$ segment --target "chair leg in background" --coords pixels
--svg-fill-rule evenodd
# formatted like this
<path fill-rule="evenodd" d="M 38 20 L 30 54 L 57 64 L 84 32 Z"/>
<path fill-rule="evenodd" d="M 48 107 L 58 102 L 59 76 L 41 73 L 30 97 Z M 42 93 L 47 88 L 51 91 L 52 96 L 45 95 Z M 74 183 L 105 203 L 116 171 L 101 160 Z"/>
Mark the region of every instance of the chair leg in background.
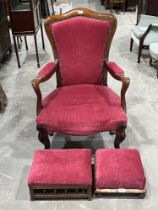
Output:
<path fill-rule="evenodd" d="M 9 52 L 11 55 L 12 51 L 12 47 L 9 48 Z"/>
<path fill-rule="evenodd" d="M 45 45 L 44 40 L 43 29 L 42 22 L 41 25 L 41 31 L 42 43 L 43 50 L 45 50 Z"/>
<path fill-rule="evenodd" d="M 19 57 L 18 52 L 16 40 L 15 36 L 13 36 L 14 45 L 15 49 L 16 56 L 17 58 L 18 68 L 21 68 Z"/>
<path fill-rule="evenodd" d="M 140 42 L 138 52 L 138 58 L 137 63 L 140 63 L 140 59 L 143 47 L 143 46 Z"/>
<path fill-rule="evenodd" d="M 51 0 L 52 13 L 52 15 L 55 15 L 54 6 L 53 5 L 55 1 L 56 3 L 56 0 Z"/>
<path fill-rule="evenodd" d="M 24 36 L 25 43 L 25 47 L 28 52 L 28 47 L 27 40 L 26 36 Z"/>
<path fill-rule="evenodd" d="M 133 47 L 133 39 L 131 37 L 130 46 L 130 51 L 132 51 Z"/>
<path fill-rule="evenodd" d="M 20 44 L 19 37 L 17 35 L 17 41 L 18 47 L 20 50 Z"/>
<path fill-rule="evenodd" d="M 39 125 L 38 124 L 37 129 L 39 132 L 38 138 L 41 143 L 44 144 L 45 148 L 45 149 L 49 149 L 50 147 L 50 143 L 48 135 L 48 133 L 45 127 L 41 125 Z"/>
<path fill-rule="evenodd" d="M 35 34 L 34 36 L 35 48 L 36 52 L 37 66 L 39 69 L 40 67 L 40 65 L 38 51 L 37 42 L 37 38 Z"/>
<path fill-rule="evenodd" d="M 152 66 L 152 58 L 150 56 L 149 65 Z"/>

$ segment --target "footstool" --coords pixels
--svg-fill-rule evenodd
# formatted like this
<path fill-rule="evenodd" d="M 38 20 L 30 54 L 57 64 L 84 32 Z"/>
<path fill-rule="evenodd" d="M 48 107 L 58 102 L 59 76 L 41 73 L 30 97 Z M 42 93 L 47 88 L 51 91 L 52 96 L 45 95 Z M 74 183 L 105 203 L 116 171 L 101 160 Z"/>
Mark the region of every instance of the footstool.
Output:
<path fill-rule="evenodd" d="M 91 162 L 91 150 L 87 149 L 58 149 L 56 150 L 39 150 L 35 151 L 34 157 L 30 171 L 28 179 L 28 185 L 29 187 L 31 200 L 39 199 L 68 198 L 90 198 L 91 196 L 92 177 Z"/>
<path fill-rule="evenodd" d="M 104 195 L 102 194 L 111 195 L 138 195 L 143 198 L 146 192 L 145 186 L 146 180 L 145 175 L 144 177 L 144 172 L 139 153 L 137 150 L 133 149 L 100 149 L 96 151 L 95 170 L 95 188 L 96 195 Z"/>

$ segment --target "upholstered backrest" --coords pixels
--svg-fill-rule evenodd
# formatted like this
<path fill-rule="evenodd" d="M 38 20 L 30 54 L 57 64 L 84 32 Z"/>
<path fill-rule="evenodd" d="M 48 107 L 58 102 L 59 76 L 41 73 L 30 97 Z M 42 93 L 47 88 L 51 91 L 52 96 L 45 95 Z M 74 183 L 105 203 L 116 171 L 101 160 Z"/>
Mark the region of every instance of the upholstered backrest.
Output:
<path fill-rule="evenodd" d="M 59 60 L 60 78 L 60 84 L 63 85 L 88 84 L 103 84 L 103 62 L 105 58 L 107 58 L 112 37 L 114 33 L 114 25 L 110 17 L 105 20 L 102 18 L 98 19 L 80 15 L 72 15 L 72 17 L 66 18 L 64 16 L 63 20 L 57 21 L 62 18 L 60 16 L 56 17 L 55 21 L 50 22 L 50 18 L 47 22 L 49 22 L 48 30 L 47 33 L 52 46 L 55 53 L 55 57 Z M 52 40 L 51 35 L 53 38 Z"/>

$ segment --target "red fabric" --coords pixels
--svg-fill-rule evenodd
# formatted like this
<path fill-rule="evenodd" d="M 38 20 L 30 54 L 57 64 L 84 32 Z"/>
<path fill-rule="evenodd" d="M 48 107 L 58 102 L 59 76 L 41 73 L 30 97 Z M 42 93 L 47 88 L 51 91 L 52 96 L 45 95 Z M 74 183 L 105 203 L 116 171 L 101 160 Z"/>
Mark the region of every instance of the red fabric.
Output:
<path fill-rule="evenodd" d="M 117 189 L 121 188 L 130 189 L 144 189 L 146 180 L 145 178 L 143 169 L 139 153 L 137 150 L 131 149 L 98 149 L 96 153 L 96 188 L 103 189 Z"/>
<path fill-rule="evenodd" d="M 118 75 L 116 74 L 124 74 L 124 73 L 123 69 L 118 66 L 115 62 L 109 61 L 111 62 L 106 62 L 106 67 L 107 65 L 108 70 L 110 73 Z"/>
<path fill-rule="evenodd" d="M 120 103 L 120 97 L 114 93 L 111 89 L 105 86 L 101 85 L 76 85 L 72 86 L 67 86 L 61 87 L 52 92 L 43 102 L 43 108 L 39 114 L 37 118 L 37 124 L 45 125 L 48 131 L 57 132 L 61 132 L 73 135 L 82 135 L 80 136 L 88 135 L 104 131 L 116 130 L 119 126 L 127 124 L 127 119 L 126 115 L 122 109 Z"/>
<path fill-rule="evenodd" d="M 91 186 L 92 184 L 91 160 L 91 150 L 87 149 L 69 149 L 61 150 L 63 149 L 59 149 L 55 150 L 39 150 L 35 151 L 34 157 L 30 171 L 28 179 L 28 184 L 67 184 L 65 185 L 72 184 L 80 184 L 87 185 Z"/>
<path fill-rule="evenodd" d="M 52 62 L 48 62 L 50 63 L 46 64 L 38 74 L 39 77 L 44 77 L 53 75 L 56 70 L 57 64 L 56 64 Z"/>
<path fill-rule="evenodd" d="M 105 56 L 105 50 L 108 37 L 110 29 L 110 22 L 106 21 L 97 20 L 89 18 L 83 17 L 75 17 L 73 18 L 52 24 L 51 28 L 54 36 L 57 47 L 57 51 L 59 56 L 60 62 L 61 77 L 62 85 L 87 84 L 101 84 L 103 76 L 103 60 Z"/>

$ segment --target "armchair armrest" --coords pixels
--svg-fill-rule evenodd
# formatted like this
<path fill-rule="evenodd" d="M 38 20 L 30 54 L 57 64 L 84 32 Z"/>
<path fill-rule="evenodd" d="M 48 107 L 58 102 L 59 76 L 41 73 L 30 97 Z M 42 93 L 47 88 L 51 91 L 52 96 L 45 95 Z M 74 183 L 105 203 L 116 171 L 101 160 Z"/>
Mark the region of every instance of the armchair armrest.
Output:
<path fill-rule="evenodd" d="M 106 66 L 109 72 L 110 73 L 114 75 L 114 74 L 117 75 L 124 74 L 124 73 L 123 69 L 118 66 L 115 62 L 112 61 L 108 62 L 110 61 L 106 61 Z"/>
<path fill-rule="evenodd" d="M 55 72 L 58 66 L 58 62 L 51 62 L 47 64 L 40 70 L 41 71 L 37 74 L 39 75 L 34 79 L 32 81 L 32 85 L 35 92 L 37 96 L 37 102 L 36 109 L 37 115 L 38 115 L 42 108 L 42 94 L 39 86 L 40 84 L 41 83 L 46 81 L 50 79 L 51 77 Z"/>
<path fill-rule="evenodd" d="M 124 72 L 123 69 L 118 66 L 115 62 L 111 62 L 105 61 L 105 66 L 107 70 L 111 75 L 111 76 L 117 80 L 121 81 L 122 82 L 121 95 L 121 105 L 124 111 L 126 112 L 126 103 L 125 94 L 128 88 L 130 83 L 130 79 L 128 77 L 124 76 Z"/>

